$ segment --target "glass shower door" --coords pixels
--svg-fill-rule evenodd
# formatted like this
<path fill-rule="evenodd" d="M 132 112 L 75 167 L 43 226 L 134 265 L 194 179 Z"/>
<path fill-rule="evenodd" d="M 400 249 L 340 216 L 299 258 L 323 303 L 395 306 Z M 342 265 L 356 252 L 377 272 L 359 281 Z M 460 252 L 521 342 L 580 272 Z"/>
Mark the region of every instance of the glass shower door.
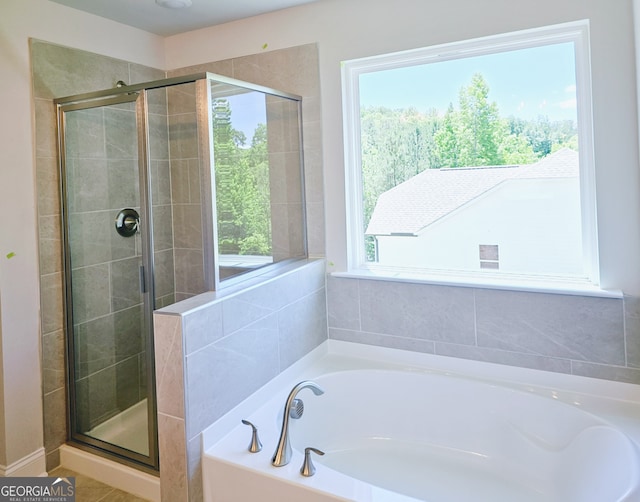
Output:
<path fill-rule="evenodd" d="M 145 262 L 148 248 L 144 217 L 145 192 L 139 159 L 139 133 L 136 94 L 85 104 L 75 104 L 62 107 L 63 193 L 67 314 L 67 333 L 69 337 L 70 395 L 72 406 L 70 421 L 70 437 L 114 453 L 125 452 L 124 456 L 147 465 L 156 465 L 154 404 L 146 399 L 152 390 L 151 317 L 153 298 L 149 291 L 151 283 L 145 276 Z"/>

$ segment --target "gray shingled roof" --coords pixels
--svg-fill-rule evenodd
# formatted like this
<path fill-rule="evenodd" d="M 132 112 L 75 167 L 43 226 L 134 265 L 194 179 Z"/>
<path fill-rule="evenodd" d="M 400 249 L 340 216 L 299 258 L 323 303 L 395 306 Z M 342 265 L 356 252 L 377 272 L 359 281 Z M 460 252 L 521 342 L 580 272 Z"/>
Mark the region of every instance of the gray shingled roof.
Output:
<path fill-rule="evenodd" d="M 428 169 L 380 195 L 366 231 L 367 235 L 416 234 L 427 226 L 507 181 L 515 179 L 550 178 L 568 178 L 577 177 L 579 173 L 578 153 L 566 147 L 533 164 L 514 166 L 504 166 L 438 169 Z"/>

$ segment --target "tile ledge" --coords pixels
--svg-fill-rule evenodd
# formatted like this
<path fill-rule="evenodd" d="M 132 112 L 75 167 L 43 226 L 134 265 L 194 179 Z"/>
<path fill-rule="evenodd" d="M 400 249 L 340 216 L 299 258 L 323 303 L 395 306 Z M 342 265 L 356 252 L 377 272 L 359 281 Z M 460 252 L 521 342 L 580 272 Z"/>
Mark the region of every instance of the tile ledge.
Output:
<path fill-rule="evenodd" d="M 403 272 L 365 270 L 361 269 L 347 272 L 333 272 L 329 275 L 334 277 L 399 282 L 485 289 L 493 289 L 511 291 L 543 293 L 621 299 L 623 298 L 623 292 L 619 290 L 609 290 L 601 288 L 585 281 L 576 281 L 527 277 L 509 278 L 493 277 L 479 277 L 450 274 L 419 274 Z"/>

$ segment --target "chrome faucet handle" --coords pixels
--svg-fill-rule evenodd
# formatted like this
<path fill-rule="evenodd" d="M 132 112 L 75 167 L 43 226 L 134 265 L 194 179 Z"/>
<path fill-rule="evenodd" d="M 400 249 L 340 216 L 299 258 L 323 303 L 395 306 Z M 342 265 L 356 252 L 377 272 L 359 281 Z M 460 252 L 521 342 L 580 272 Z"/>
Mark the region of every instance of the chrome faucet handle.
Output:
<path fill-rule="evenodd" d="M 305 450 L 305 455 L 303 464 L 299 472 L 304 476 L 309 477 L 315 475 L 316 469 L 311 459 L 311 452 L 315 453 L 322 456 L 326 453 L 318 449 L 311 447 L 307 447 Z"/>
<path fill-rule="evenodd" d="M 252 430 L 252 438 L 248 450 L 249 452 L 254 453 L 261 451 L 262 445 L 259 439 L 257 429 L 255 425 L 248 421 L 243 419 L 242 423 L 246 425 L 251 426 Z"/>

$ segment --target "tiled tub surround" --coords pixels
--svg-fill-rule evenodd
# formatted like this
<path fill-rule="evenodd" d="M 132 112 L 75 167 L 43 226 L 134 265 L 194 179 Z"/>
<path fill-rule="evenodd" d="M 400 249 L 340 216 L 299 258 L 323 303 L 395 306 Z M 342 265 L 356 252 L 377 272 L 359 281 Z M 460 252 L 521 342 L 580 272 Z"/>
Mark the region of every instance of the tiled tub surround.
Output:
<path fill-rule="evenodd" d="M 640 384 L 640 301 L 636 297 L 613 298 L 447 286 L 329 276 L 327 285 L 329 338 L 334 339 L 543 370 Z"/>
<path fill-rule="evenodd" d="M 203 434 L 203 478 L 205 502 L 224 502 L 235 500 L 329 502 L 335 500 L 413 502 L 420 500 L 477 501 L 636 501 L 640 495 L 640 386 L 603 380 L 338 341 L 328 340 L 208 428 Z M 314 396 L 308 389 L 298 394 L 306 406 L 303 419 L 289 422 L 292 457 L 290 464 L 274 469 L 270 461 L 279 437 L 282 407 L 295 383 L 311 379 L 324 389 L 324 395 Z M 315 446 L 327 454 L 313 458 L 317 471 L 311 479 L 299 475 L 306 446 Z M 259 426 L 263 450 L 255 455 L 247 451 L 250 430 L 240 422 L 244 418 Z M 400 387 L 406 391 L 415 400 L 397 392 Z"/>
<path fill-rule="evenodd" d="M 231 291 L 205 293 L 156 311 L 154 315 L 162 501 L 202 501 L 201 452 L 201 432 L 228 411 L 327 339 L 325 275 L 324 259 L 298 262 L 251 285 Z"/>

